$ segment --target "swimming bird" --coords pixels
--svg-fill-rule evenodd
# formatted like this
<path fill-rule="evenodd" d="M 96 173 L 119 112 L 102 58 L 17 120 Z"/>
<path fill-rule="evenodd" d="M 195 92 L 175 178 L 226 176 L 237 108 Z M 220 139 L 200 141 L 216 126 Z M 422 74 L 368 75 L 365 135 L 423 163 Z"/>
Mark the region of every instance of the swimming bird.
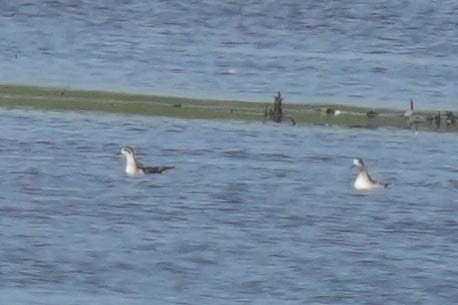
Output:
<path fill-rule="evenodd" d="M 354 183 L 354 188 L 358 190 L 368 190 L 380 188 L 384 188 L 388 187 L 389 184 L 384 183 L 380 183 L 376 181 L 370 176 L 366 167 L 362 159 L 354 159 L 353 162 L 355 166 L 359 169 L 359 173 Z"/>
<path fill-rule="evenodd" d="M 414 100 L 410 99 L 410 109 L 409 109 L 402 115 L 406 118 L 411 118 L 414 113 L 414 106 L 413 101 Z"/>
<path fill-rule="evenodd" d="M 456 116 L 452 113 L 454 112 L 448 111 L 446 113 L 446 123 L 448 128 L 451 125 L 455 125 L 456 121 Z"/>
<path fill-rule="evenodd" d="M 162 173 L 167 170 L 175 168 L 172 166 L 155 166 L 151 167 L 149 166 L 145 166 L 136 160 L 135 153 L 132 147 L 126 146 L 121 149 L 121 153 L 125 156 L 126 160 L 126 166 L 125 171 L 127 175 L 132 176 L 136 176 L 144 174 L 158 174 Z"/>

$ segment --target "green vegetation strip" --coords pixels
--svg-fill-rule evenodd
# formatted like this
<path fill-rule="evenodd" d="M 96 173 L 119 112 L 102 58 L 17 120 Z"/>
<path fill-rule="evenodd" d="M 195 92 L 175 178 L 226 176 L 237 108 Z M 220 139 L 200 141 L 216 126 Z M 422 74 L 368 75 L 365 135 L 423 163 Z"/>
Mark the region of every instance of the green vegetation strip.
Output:
<path fill-rule="evenodd" d="M 10 85 L 0 85 L 0 107 L 13 108 L 29 108 L 47 110 L 89 111 L 175 117 L 194 119 L 223 119 L 227 120 L 264 121 L 266 108 L 272 106 L 273 96 L 264 102 L 249 102 L 222 100 L 206 100 L 177 97 L 172 97 L 93 91 L 65 90 L 30 86 Z M 457 131 L 458 129 L 453 113 L 448 111 L 415 112 L 413 116 L 407 119 L 403 115 L 404 111 L 389 109 L 373 109 L 340 105 L 324 104 L 289 104 L 287 98 L 283 104 L 284 117 L 292 117 L 297 124 L 336 125 L 358 128 L 376 128 L 381 127 L 410 128 L 443 131 Z M 284 124 L 291 124 L 290 120 L 284 118 Z"/>

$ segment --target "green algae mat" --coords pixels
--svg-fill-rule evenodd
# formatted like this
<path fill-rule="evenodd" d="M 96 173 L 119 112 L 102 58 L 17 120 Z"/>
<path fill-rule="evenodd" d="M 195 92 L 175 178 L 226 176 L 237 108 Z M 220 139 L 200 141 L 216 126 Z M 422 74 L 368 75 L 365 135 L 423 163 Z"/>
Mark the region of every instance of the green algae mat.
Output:
<path fill-rule="evenodd" d="M 170 97 L 97 91 L 69 90 L 29 86 L 11 85 L 0 85 L 0 107 L 9 108 L 25 108 L 60 111 L 86 111 L 175 117 L 193 119 L 213 119 L 255 121 L 264 122 L 268 121 L 268 112 L 271 108 L 273 100 L 270 93 L 264 102 L 250 102 L 227 100 L 208 100 L 177 97 Z M 377 109 L 331 104 L 289 104 L 286 97 L 282 105 L 283 124 L 298 124 L 333 125 L 357 128 L 373 128 L 386 127 L 438 131 L 458 131 L 454 112 L 434 110 L 428 111 L 416 111 L 408 117 L 404 116 L 405 111 L 393 109 Z"/>

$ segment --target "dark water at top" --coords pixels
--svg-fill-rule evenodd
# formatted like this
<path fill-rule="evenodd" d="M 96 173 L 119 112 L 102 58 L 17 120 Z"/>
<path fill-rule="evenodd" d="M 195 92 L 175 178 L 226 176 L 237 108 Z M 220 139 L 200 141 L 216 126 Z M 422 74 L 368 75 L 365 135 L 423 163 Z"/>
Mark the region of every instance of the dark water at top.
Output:
<path fill-rule="evenodd" d="M 380 1 L 172 1 L 0 1 L 0 82 L 48 85 L 76 88 L 91 88 L 212 98 L 226 98 L 270 101 L 273 93 L 280 89 L 289 102 L 328 101 L 368 106 L 406 108 L 409 97 L 415 99 L 419 108 L 440 109 L 457 109 L 458 49 L 458 3 L 454 1 L 404 0 Z"/>
<path fill-rule="evenodd" d="M 456 135 L 390 130 L 364 130 L 279 126 L 257 123 L 193 121 L 127 116 L 0 110 L 0 304 L 26 304 L 58 305 L 77 304 L 194 304 L 199 305 L 258 304 L 432 304 L 455 304 L 458 299 L 458 168 Z M 129 178 L 124 175 L 120 148 L 126 144 L 135 145 L 143 163 L 154 165 L 175 165 L 176 169 L 164 175 Z M 351 161 L 356 156 L 364 158 L 374 177 L 392 184 L 388 190 L 362 194 L 355 191 L 351 185 L 356 174 Z"/>

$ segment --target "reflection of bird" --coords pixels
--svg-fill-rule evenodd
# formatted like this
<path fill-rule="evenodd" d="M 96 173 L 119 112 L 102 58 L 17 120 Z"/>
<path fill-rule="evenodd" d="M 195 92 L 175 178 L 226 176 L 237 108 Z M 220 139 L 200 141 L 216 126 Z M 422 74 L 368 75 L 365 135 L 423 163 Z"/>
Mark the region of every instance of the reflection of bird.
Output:
<path fill-rule="evenodd" d="M 125 171 L 127 175 L 131 176 L 135 176 L 145 174 L 157 174 L 162 173 L 167 170 L 175 168 L 171 166 L 157 166 L 151 167 L 145 166 L 138 162 L 135 157 L 135 153 L 132 147 L 126 146 L 122 148 L 121 153 L 125 156 L 126 160 L 126 167 Z"/>
<path fill-rule="evenodd" d="M 413 115 L 414 111 L 414 108 L 413 101 L 414 100 L 410 99 L 410 109 L 409 109 L 404 113 L 404 117 L 409 118 Z"/>
<path fill-rule="evenodd" d="M 369 190 L 379 188 L 384 188 L 388 187 L 388 184 L 376 182 L 369 174 L 367 169 L 362 159 L 354 159 L 353 162 L 355 166 L 359 169 L 359 173 L 354 183 L 354 185 L 355 189 L 360 190 Z"/>

